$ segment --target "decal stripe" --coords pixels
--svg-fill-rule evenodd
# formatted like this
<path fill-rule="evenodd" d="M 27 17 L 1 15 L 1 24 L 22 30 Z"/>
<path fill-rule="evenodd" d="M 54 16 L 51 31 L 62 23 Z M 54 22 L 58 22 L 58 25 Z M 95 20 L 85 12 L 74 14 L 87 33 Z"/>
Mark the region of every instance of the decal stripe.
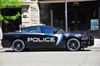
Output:
<path fill-rule="evenodd" d="M 51 36 L 51 34 L 49 33 L 45 33 L 45 35 Z"/>
<path fill-rule="evenodd" d="M 45 35 L 45 33 L 11 33 L 14 34 L 30 34 L 41 35 Z"/>
<path fill-rule="evenodd" d="M 63 33 L 61 37 L 61 38 L 57 45 L 59 45 L 63 38 Z"/>
<path fill-rule="evenodd" d="M 59 45 L 63 38 L 63 34 L 56 34 L 52 36 L 58 37 L 57 38 L 56 46 L 57 45 Z"/>

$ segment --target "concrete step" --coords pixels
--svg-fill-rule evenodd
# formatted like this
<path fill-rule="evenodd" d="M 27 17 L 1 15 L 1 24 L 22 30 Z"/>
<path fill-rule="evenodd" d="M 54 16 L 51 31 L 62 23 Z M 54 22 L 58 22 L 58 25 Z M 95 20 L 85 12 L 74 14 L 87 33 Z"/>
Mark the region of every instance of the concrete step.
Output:
<path fill-rule="evenodd" d="M 91 47 L 100 47 L 100 39 L 94 39 L 94 46 Z"/>

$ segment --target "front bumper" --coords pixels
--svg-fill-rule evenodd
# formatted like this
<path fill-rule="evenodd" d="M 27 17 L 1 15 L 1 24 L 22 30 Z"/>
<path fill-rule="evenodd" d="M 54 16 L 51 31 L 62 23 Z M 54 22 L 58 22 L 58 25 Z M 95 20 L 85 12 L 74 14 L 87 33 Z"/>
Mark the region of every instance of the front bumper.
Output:
<path fill-rule="evenodd" d="M 90 36 L 88 40 L 81 40 L 81 47 L 86 47 L 95 45 L 94 44 L 94 40 L 93 36 Z"/>
<path fill-rule="evenodd" d="M 89 38 L 90 42 L 89 46 L 93 46 L 94 44 L 94 40 L 93 36 L 90 36 Z"/>
<path fill-rule="evenodd" d="M 11 42 L 3 40 L 1 40 L 1 45 L 2 43 L 3 48 L 10 48 L 11 46 Z"/>

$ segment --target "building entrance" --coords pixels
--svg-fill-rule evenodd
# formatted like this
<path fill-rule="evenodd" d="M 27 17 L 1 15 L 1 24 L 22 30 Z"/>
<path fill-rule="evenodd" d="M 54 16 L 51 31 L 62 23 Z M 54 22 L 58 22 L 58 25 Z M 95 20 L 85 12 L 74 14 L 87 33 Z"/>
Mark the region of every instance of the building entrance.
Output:
<path fill-rule="evenodd" d="M 70 29 L 71 33 L 86 33 L 87 31 L 87 15 L 86 8 L 68 8 L 68 26 Z"/>
<path fill-rule="evenodd" d="M 41 10 L 41 14 L 40 12 L 41 16 L 41 23 L 52 26 L 56 28 L 62 29 L 65 30 L 66 29 L 65 26 L 66 26 L 65 23 L 65 4 L 64 3 L 60 4 L 61 3 L 57 4 L 59 3 L 55 4 L 40 4 Z M 82 6 L 80 5 L 76 6 L 72 4 L 71 3 L 71 8 L 69 5 L 67 10 L 68 14 L 67 17 L 68 15 L 68 26 L 70 29 L 71 33 L 82 33 L 80 32 L 84 33 L 82 32 L 86 33 L 89 27 L 87 25 L 89 22 L 89 15 L 86 13 L 89 13 L 86 6 Z M 46 5 L 50 7 L 45 8 L 47 7 L 43 7 L 43 5 Z M 81 2 L 80 4 L 82 4 Z"/>
<path fill-rule="evenodd" d="M 2 29 L 3 33 L 11 32 L 15 32 L 14 31 L 19 29 L 19 25 L 21 24 L 21 15 L 20 18 L 19 18 L 16 20 L 9 20 L 8 19 L 9 23 L 4 23 L 2 20 Z M 2 9 L 2 15 L 5 16 L 12 16 L 17 14 L 17 12 L 20 12 L 21 14 L 21 8 L 5 8 L 7 9 Z"/>
<path fill-rule="evenodd" d="M 65 29 L 65 9 L 53 9 L 53 17 L 52 15 L 53 19 L 53 27 L 60 29 L 66 30 Z"/>

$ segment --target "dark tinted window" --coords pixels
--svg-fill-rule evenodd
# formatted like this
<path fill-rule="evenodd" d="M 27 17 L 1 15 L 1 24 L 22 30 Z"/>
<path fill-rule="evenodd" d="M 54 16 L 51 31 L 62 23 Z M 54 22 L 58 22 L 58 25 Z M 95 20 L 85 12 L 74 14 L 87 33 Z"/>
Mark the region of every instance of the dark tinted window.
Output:
<path fill-rule="evenodd" d="M 30 27 L 32 28 L 28 28 L 22 29 L 22 32 L 26 32 L 33 33 L 38 33 L 38 27 Z"/>
<path fill-rule="evenodd" d="M 53 33 L 53 32 L 55 29 L 51 27 L 47 26 L 49 27 L 43 26 L 40 27 L 41 33 Z"/>

